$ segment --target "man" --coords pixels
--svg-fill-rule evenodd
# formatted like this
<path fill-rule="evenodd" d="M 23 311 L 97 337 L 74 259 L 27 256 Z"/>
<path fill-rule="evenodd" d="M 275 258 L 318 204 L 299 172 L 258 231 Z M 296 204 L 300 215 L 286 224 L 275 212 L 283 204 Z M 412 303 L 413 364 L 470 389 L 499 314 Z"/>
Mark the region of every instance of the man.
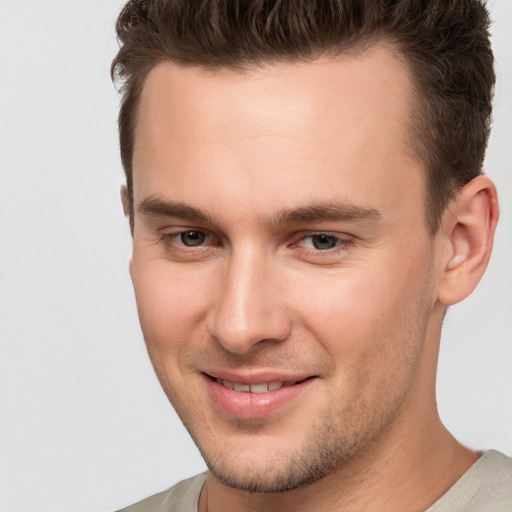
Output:
<path fill-rule="evenodd" d="M 163 388 L 200 450 L 209 471 L 124 510 L 129 511 L 425 511 L 509 511 L 512 507 L 512 460 L 497 452 L 476 453 L 459 444 L 440 422 L 435 400 L 435 374 L 442 322 L 447 307 L 466 298 L 477 285 L 489 260 L 498 211 L 495 186 L 481 171 L 489 129 L 494 72 L 488 34 L 488 16 L 481 2 L 474 0 L 433 0 L 429 2 L 366 0 L 221 1 L 133 0 L 126 5 L 116 24 L 121 47 L 112 68 L 115 77 L 123 82 L 123 101 L 119 120 L 122 158 L 128 182 L 122 200 L 133 231 L 133 257 L 130 269 L 148 353 Z"/>

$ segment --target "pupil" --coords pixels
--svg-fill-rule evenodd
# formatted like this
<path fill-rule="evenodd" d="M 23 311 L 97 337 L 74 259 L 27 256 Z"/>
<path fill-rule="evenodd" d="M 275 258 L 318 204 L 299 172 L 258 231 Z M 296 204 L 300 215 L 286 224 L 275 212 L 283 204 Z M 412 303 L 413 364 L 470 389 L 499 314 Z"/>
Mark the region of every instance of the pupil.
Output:
<path fill-rule="evenodd" d="M 183 244 L 187 246 L 195 246 L 199 245 L 203 243 L 205 239 L 205 234 L 200 232 L 194 231 L 188 231 L 181 234 L 180 237 Z"/>
<path fill-rule="evenodd" d="M 312 241 L 315 248 L 321 250 L 325 250 L 333 248 L 337 245 L 337 241 L 335 237 L 323 234 L 313 236 Z"/>

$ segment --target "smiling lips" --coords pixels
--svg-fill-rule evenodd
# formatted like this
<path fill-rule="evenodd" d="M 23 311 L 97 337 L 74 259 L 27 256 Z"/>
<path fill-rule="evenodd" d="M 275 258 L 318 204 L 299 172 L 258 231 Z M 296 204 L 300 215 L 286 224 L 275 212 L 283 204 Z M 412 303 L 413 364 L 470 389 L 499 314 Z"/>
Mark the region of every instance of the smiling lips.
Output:
<path fill-rule="evenodd" d="M 283 408 L 302 393 L 302 391 L 317 379 L 310 377 L 295 380 L 259 379 L 252 382 L 243 382 L 216 377 L 205 374 L 206 384 L 211 398 L 217 409 L 229 417 L 240 419 L 263 419 Z"/>

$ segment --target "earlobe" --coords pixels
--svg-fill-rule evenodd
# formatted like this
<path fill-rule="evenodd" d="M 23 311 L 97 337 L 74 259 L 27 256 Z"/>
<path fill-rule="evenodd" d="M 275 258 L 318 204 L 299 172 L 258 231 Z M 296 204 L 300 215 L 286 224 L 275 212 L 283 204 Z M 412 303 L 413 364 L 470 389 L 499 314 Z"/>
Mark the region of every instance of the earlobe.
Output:
<path fill-rule="evenodd" d="M 487 266 L 491 254 L 495 230 L 498 218 L 498 205 L 496 189 L 491 180 L 485 176 L 478 176 L 464 187 L 450 203 L 443 216 L 441 226 L 442 248 L 440 271 L 442 275 L 439 282 L 438 301 L 447 306 L 455 304 L 470 295 L 480 280 Z"/>

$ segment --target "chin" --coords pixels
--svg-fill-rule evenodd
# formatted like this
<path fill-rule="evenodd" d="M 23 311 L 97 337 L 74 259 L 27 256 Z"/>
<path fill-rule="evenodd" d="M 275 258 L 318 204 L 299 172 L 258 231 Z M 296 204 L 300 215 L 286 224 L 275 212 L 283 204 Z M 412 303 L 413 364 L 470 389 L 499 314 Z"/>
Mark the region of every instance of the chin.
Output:
<path fill-rule="evenodd" d="M 212 465 L 208 465 L 210 472 L 222 483 L 227 486 L 235 489 L 252 493 L 281 493 L 305 487 L 312 484 L 331 473 L 324 468 L 320 467 L 316 468 L 302 468 L 295 466 L 279 471 L 273 470 L 255 473 L 255 470 L 246 475 L 242 475 L 233 471 L 224 471 Z"/>
<path fill-rule="evenodd" d="M 212 453 L 197 443 L 200 451 L 211 474 L 219 481 L 228 487 L 251 493 L 280 493 L 290 491 L 308 486 L 335 472 L 341 467 L 352 457 L 354 445 L 347 439 L 340 439 L 340 435 L 334 435 L 329 438 L 319 436 L 310 438 L 300 446 L 283 446 L 283 442 L 279 442 L 279 447 L 271 446 L 260 446 L 249 451 L 233 447 L 222 452 Z"/>

